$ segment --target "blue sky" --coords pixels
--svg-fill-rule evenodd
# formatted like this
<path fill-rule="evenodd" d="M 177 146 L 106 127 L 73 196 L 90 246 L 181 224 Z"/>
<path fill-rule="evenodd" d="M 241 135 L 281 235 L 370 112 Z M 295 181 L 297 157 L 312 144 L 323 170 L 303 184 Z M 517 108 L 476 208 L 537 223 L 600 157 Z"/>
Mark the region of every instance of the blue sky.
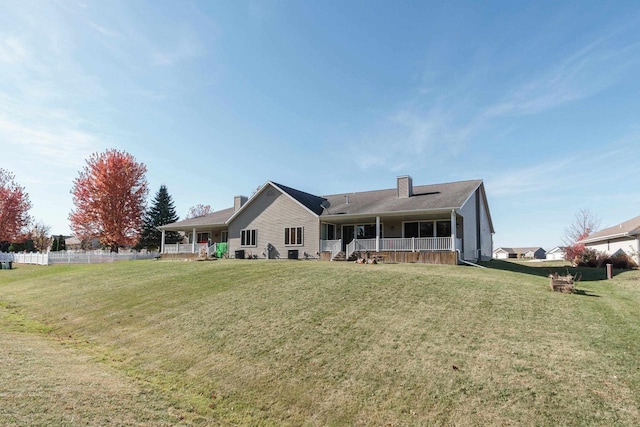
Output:
<path fill-rule="evenodd" d="M 395 187 L 395 176 L 409 174 L 419 184 L 483 178 L 495 227 L 494 246 L 556 246 L 579 209 L 588 208 L 602 219 L 603 228 L 640 215 L 637 157 L 640 139 L 640 5 L 636 2 L 578 2 L 222 1 L 0 1 L 0 167 L 11 170 L 30 195 L 33 216 L 51 226 L 54 233 L 68 233 L 72 182 L 91 153 L 113 148 L 125 150 L 147 165 L 151 197 L 165 183 L 182 218 L 195 203 L 210 204 L 215 211 L 232 206 L 234 194 L 248 194 L 269 179 L 317 195 Z"/>

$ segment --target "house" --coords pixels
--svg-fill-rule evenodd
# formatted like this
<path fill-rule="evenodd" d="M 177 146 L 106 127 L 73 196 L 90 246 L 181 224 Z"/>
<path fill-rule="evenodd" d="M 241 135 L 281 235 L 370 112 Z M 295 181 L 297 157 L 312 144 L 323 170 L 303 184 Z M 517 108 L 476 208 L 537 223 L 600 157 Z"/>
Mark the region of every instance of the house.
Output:
<path fill-rule="evenodd" d="M 577 242 L 584 244 L 586 248 L 593 249 L 610 255 L 625 254 L 633 258 L 636 263 L 640 263 L 639 255 L 640 251 L 640 215 L 627 221 L 591 234 L 587 237 Z"/>
<path fill-rule="evenodd" d="M 558 246 L 556 246 L 546 252 L 546 259 L 549 260 L 564 260 L 565 258 L 565 251 L 564 247 Z"/>
<path fill-rule="evenodd" d="M 519 248 L 503 247 L 499 247 L 493 251 L 493 258 L 498 259 L 520 258 L 525 259 L 545 259 L 545 251 L 540 247 L 529 247 Z"/>
<path fill-rule="evenodd" d="M 238 258 L 319 258 L 325 260 L 349 259 L 355 256 L 376 256 L 400 262 L 423 262 L 456 264 L 459 259 L 472 261 L 491 258 L 494 230 L 482 180 L 474 180 L 428 185 L 414 186 L 410 176 L 399 176 L 395 188 L 390 189 L 317 196 L 269 180 L 250 198 L 236 195 L 233 207 L 204 216 L 185 220 L 159 227 L 163 233 L 169 230 L 185 232 L 189 238 L 189 245 L 162 245 L 161 253 L 182 252 L 198 253 L 220 243 L 227 243 L 228 256 Z"/>

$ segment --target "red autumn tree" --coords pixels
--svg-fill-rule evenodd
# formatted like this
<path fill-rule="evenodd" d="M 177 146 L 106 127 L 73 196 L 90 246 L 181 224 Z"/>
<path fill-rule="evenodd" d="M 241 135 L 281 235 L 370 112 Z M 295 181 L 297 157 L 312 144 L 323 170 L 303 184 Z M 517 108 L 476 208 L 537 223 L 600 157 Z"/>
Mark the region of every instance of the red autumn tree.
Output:
<path fill-rule="evenodd" d="M 16 240 L 23 236 L 31 220 L 28 212 L 31 207 L 29 197 L 22 186 L 18 185 L 15 181 L 12 173 L 4 169 L 0 168 L 0 242 L 5 241 L 11 242 Z"/>
<path fill-rule="evenodd" d="M 145 175 L 147 170 L 145 164 L 136 162 L 135 157 L 123 151 L 112 149 L 102 153 L 95 153 L 87 160 L 87 164 L 74 181 L 72 191 L 75 208 L 69 216 L 72 230 L 82 240 L 98 238 L 102 245 L 110 247 L 112 251 L 118 252 L 118 246 L 135 245 L 139 238 L 148 190 L 148 186 Z"/>

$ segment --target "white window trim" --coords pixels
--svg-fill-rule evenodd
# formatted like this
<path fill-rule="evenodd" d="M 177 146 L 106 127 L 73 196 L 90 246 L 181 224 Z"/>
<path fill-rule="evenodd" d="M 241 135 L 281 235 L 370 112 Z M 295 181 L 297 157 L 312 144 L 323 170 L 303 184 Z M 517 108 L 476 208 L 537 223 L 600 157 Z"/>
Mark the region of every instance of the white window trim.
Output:
<path fill-rule="evenodd" d="M 258 241 L 258 236 L 257 229 L 242 229 L 240 233 L 240 246 L 243 247 L 257 247 Z M 243 244 L 243 240 L 242 236 L 244 232 L 245 233 L 247 232 L 251 233 L 252 231 L 254 235 L 254 243 L 252 244 Z"/>
<path fill-rule="evenodd" d="M 300 226 L 296 226 L 298 227 L 285 227 L 284 230 L 284 239 L 283 239 L 285 247 L 299 247 L 304 245 L 304 227 Z M 291 228 L 295 230 L 296 241 L 298 236 L 297 229 L 301 229 L 301 242 L 297 243 L 286 243 L 287 236 L 290 232 Z"/>

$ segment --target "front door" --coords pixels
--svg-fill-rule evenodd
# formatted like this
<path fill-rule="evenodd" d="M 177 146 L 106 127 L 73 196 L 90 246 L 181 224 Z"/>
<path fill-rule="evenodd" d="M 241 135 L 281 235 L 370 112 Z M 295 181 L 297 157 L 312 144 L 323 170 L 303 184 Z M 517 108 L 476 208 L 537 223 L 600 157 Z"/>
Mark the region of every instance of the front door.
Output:
<path fill-rule="evenodd" d="M 353 225 L 346 225 L 342 227 L 342 250 L 345 251 L 346 249 L 347 244 L 351 243 L 353 240 L 355 236 L 355 226 Z"/>

